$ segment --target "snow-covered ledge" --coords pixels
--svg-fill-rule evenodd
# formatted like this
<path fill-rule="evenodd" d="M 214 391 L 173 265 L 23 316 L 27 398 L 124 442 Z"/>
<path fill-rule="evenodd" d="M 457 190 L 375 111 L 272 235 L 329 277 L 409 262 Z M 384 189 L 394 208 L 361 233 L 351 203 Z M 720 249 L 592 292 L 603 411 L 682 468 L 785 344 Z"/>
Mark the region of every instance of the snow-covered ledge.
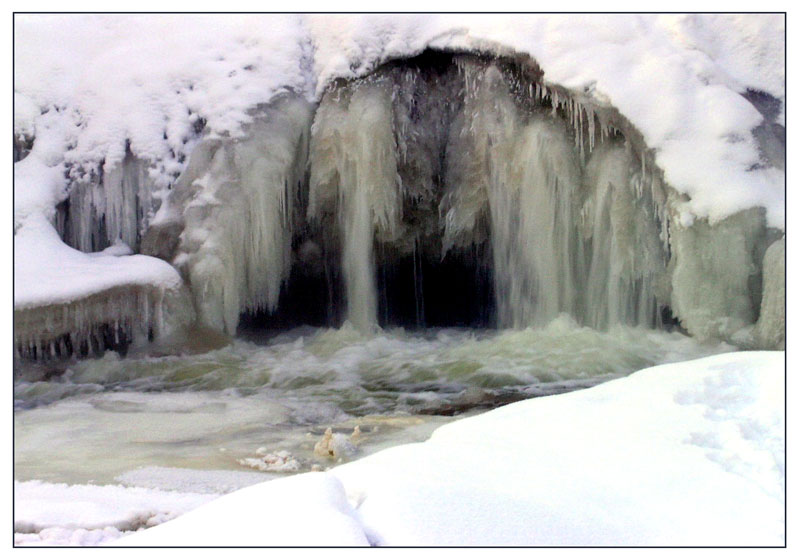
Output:
<path fill-rule="evenodd" d="M 99 253 L 83 253 L 64 244 L 49 221 L 42 214 L 33 214 L 27 218 L 15 235 L 15 260 L 14 267 L 15 297 L 14 306 L 15 348 L 21 356 L 36 358 L 63 356 L 99 350 L 104 338 L 112 337 L 120 344 L 120 338 L 138 334 L 138 339 L 163 338 L 191 321 L 192 312 L 186 289 L 177 271 L 165 261 L 142 255 L 131 255 L 127 246 L 115 245 Z"/>

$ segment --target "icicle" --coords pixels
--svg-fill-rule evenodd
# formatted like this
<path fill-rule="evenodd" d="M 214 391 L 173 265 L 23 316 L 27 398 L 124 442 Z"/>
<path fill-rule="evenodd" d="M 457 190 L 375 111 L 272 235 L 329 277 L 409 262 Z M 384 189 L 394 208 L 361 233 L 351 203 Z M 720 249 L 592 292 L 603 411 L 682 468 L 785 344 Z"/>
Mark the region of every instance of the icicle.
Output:
<path fill-rule="evenodd" d="M 642 325 L 654 328 L 658 321 L 658 304 L 666 298 L 659 290 L 666 274 L 666 257 L 658 238 L 658 228 L 647 209 L 648 205 L 636 192 L 642 178 L 631 173 L 632 157 L 628 149 L 611 146 L 596 149 L 586 168 L 587 183 L 590 197 L 584 207 L 586 211 L 586 237 L 591 240 L 591 253 L 589 254 L 584 312 L 586 324 L 596 328 L 604 328 L 616 324 Z"/>
<path fill-rule="evenodd" d="M 116 345 L 125 340 L 144 341 L 139 333 L 152 331 L 157 338 L 168 337 L 178 329 L 193 322 L 193 314 L 187 290 L 182 286 L 175 288 L 165 288 L 153 286 L 129 286 L 124 288 L 116 288 L 67 303 L 14 310 L 15 346 L 24 349 L 25 358 L 31 359 L 66 358 L 69 353 L 66 343 L 68 337 L 73 353 L 81 352 L 84 348 L 91 354 L 98 354 L 104 350 L 103 339 L 112 332 Z M 157 305 L 163 308 L 159 312 L 169 310 L 170 322 L 157 325 L 152 322 Z"/>
<path fill-rule="evenodd" d="M 593 109 L 589 106 L 586 107 L 587 115 L 588 126 L 589 142 L 589 147 L 590 153 L 594 150 L 595 144 L 595 121 L 594 113 Z"/>

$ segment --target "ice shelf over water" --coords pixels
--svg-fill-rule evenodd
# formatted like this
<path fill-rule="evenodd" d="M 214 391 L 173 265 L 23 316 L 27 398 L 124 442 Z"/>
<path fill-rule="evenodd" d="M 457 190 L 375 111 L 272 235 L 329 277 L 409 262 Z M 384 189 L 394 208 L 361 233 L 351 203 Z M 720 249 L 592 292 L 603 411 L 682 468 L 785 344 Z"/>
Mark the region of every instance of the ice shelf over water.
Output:
<path fill-rule="evenodd" d="M 62 243 L 53 227 L 43 216 L 35 215 L 29 218 L 14 236 L 15 250 L 14 275 L 15 289 L 15 344 L 20 355 L 32 358 L 67 356 L 78 351 L 80 347 L 99 349 L 105 336 L 118 340 L 135 331 L 142 338 L 166 336 L 191 320 L 192 311 L 185 288 L 176 270 L 161 260 L 141 255 L 130 255 L 130 248 L 119 245 L 98 253 L 82 253 Z M 100 333 L 99 327 L 109 325 L 108 333 Z"/>

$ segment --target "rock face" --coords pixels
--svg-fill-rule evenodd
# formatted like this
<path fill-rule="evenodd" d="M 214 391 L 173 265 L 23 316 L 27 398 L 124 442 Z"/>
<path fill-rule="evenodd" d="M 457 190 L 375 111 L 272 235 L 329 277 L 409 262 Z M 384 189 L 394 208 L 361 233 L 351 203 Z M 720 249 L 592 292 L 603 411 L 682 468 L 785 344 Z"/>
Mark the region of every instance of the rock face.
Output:
<path fill-rule="evenodd" d="M 783 347 L 784 241 L 773 243 L 762 209 L 749 209 L 712 224 L 704 219 L 688 220 L 680 212 L 681 197 L 666 184 L 639 132 L 614 109 L 584 95 L 542 82 L 542 72 L 531 60 L 431 52 L 416 58 L 388 63 L 362 79 L 331 83 L 317 107 L 291 92 L 255 109 L 242 137 L 207 137 L 197 142 L 185 171 L 168 190 L 148 180 L 147 163 L 130 153 L 108 173 L 76 183 L 58 215 L 62 239 L 82 251 L 99 251 L 121 239 L 136 251 L 168 261 L 180 271 L 191 296 L 199 325 L 235 336 L 238 328 L 285 328 L 300 324 L 339 325 L 346 320 L 364 332 L 380 325 L 524 328 L 545 325 L 563 313 L 594 329 L 630 324 L 658 329 L 671 317 L 694 337 L 733 340 L 749 327 L 757 347 Z M 778 165 L 780 146 L 770 140 L 762 148 L 766 165 Z M 20 314 L 20 325 L 36 323 Z"/>

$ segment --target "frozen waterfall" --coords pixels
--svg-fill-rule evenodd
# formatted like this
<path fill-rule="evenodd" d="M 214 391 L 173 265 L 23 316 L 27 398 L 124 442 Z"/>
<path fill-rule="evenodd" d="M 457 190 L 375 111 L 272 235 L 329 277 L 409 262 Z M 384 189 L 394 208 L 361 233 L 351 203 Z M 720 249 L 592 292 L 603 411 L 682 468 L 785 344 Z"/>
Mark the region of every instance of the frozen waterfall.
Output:
<path fill-rule="evenodd" d="M 149 179 L 148 164 L 129 150 L 122 162 L 75 182 L 56 216 L 57 228 L 66 243 L 84 252 L 98 251 L 121 241 L 135 250 L 167 260 L 179 271 L 190 292 L 199 325 L 232 335 L 241 327 L 350 324 L 364 333 L 381 326 L 492 326 L 519 329 L 546 325 L 561 314 L 601 331 L 618 324 L 649 327 L 676 326 L 702 339 L 748 340 L 751 347 L 783 345 L 780 291 L 783 252 L 769 247 L 782 233 L 767 228 L 763 210 L 747 210 L 716 223 L 687 219 L 681 207 L 686 198 L 670 188 L 637 130 L 613 108 L 542 80 L 542 71 L 530 60 L 427 51 L 416 58 L 389 62 L 363 78 L 331 82 L 316 105 L 291 91 L 252 111 L 242 135 L 198 137 L 185 171 L 168 190 Z M 106 311 L 93 325 L 120 323 Z"/>

